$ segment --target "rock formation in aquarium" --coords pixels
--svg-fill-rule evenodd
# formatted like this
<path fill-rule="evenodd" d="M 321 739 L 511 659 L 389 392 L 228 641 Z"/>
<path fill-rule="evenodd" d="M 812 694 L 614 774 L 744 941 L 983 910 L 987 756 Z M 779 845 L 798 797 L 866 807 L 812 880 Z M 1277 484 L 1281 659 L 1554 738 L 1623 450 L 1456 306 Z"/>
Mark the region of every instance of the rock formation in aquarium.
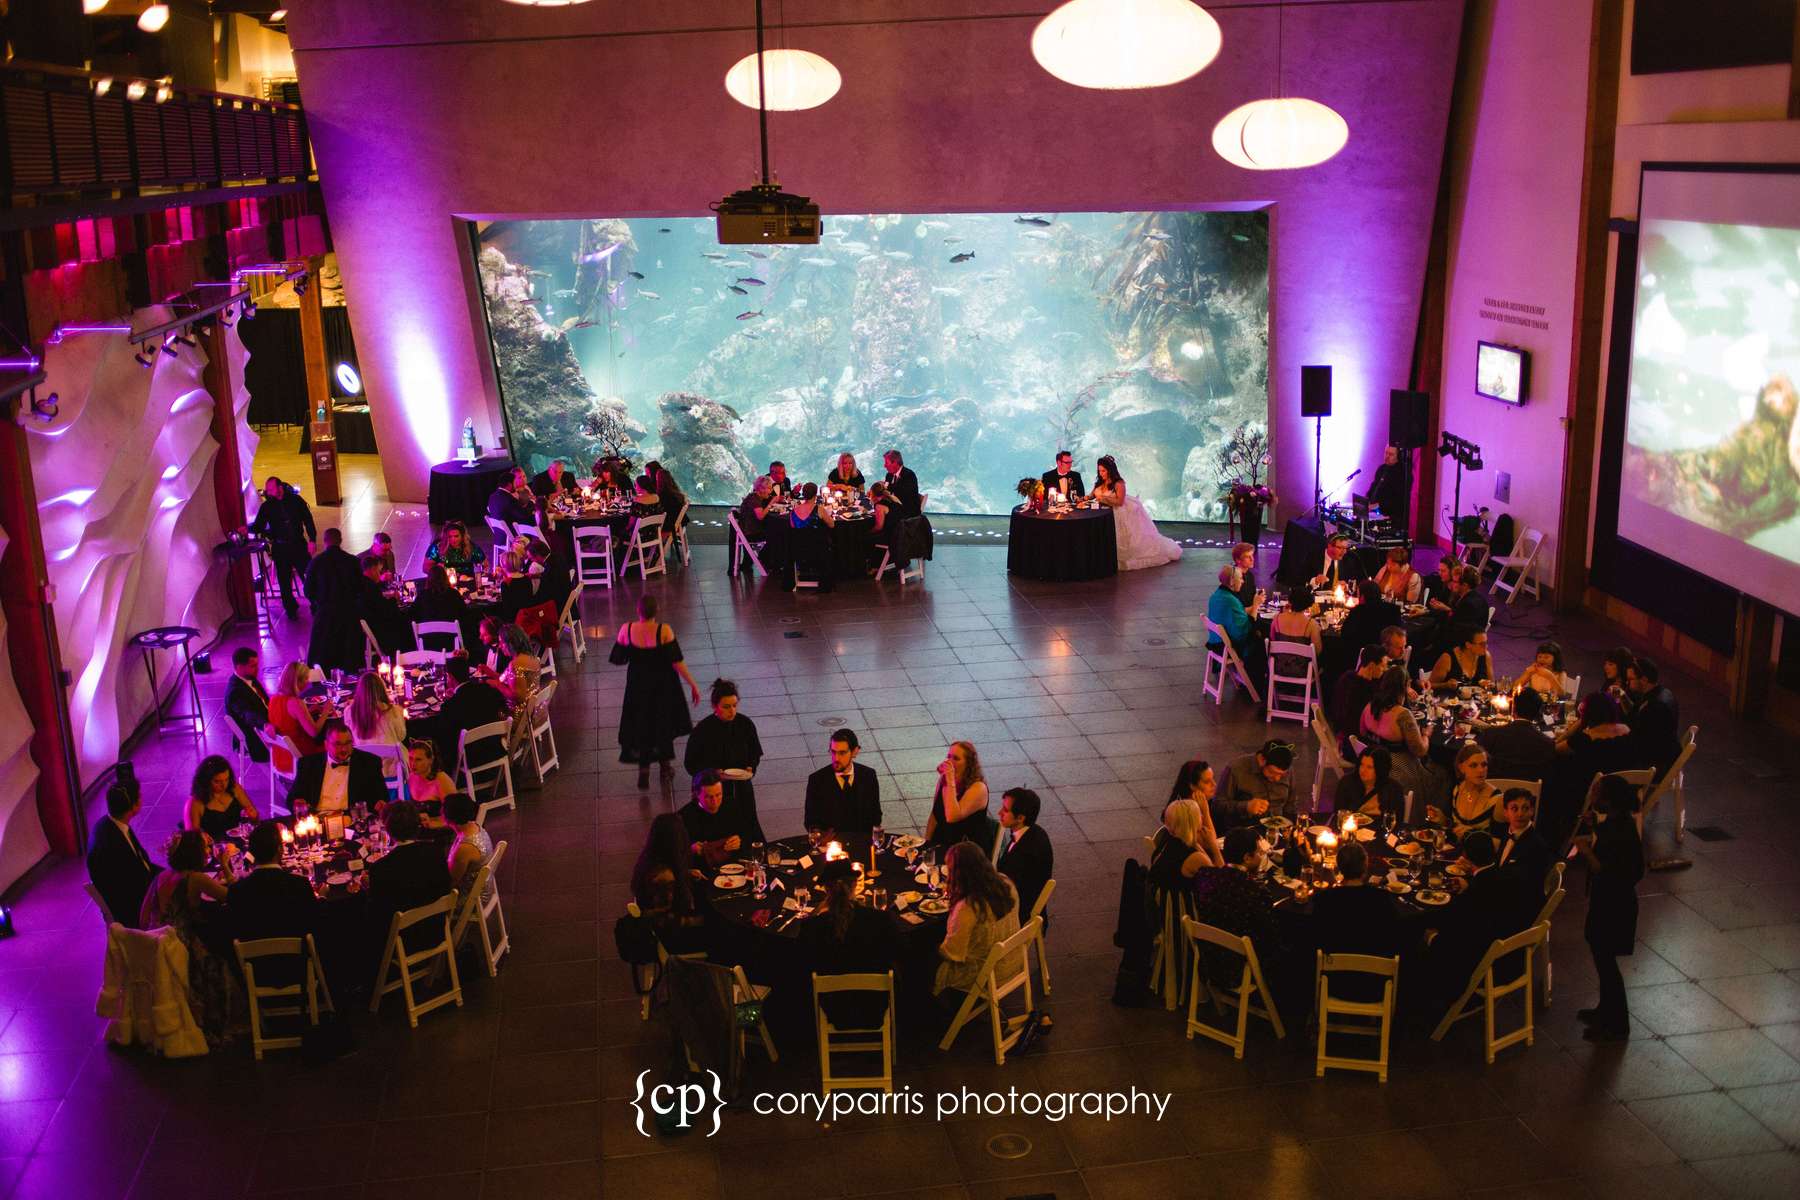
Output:
<path fill-rule="evenodd" d="M 749 490 L 758 472 L 737 445 L 736 430 L 739 414 L 732 408 L 696 394 L 678 391 L 666 393 L 657 401 L 661 417 L 662 462 L 680 464 L 673 469 L 691 501 L 706 503 L 737 503 Z"/>

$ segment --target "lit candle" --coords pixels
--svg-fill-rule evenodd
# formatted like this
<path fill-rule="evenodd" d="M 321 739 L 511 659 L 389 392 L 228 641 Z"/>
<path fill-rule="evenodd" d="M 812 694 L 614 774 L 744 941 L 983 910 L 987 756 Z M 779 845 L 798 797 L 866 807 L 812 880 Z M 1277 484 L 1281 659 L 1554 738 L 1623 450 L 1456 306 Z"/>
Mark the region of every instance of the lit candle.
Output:
<path fill-rule="evenodd" d="M 1496 711 L 1503 714 L 1509 711 L 1511 704 L 1511 699 L 1508 695 L 1497 695 L 1494 699 L 1494 704 Z"/>
<path fill-rule="evenodd" d="M 285 826 L 281 830 L 281 836 L 283 843 L 291 845 L 295 839 L 295 835 L 293 829 Z"/>
<path fill-rule="evenodd" d="M 1358 826 L 1356 818 L 1354 814 L 1350 814 L 1345 817 L 1343 827 L 1343 831 L 1346 838 L 1353 837 Z"/>
<path fill-rule="evenodd" d="M 834 840 L 827 843 L 825 849 L 825 861 L 834 861 L 848 858 L 840 842 Z"/>
<path fill-rule="evenodd" d="M 1335 603 L 1339 605 L 1343 605 L 1345 601 L 1345 589 L 1341 583 L 1334 588 L 1333 597 Z"/>

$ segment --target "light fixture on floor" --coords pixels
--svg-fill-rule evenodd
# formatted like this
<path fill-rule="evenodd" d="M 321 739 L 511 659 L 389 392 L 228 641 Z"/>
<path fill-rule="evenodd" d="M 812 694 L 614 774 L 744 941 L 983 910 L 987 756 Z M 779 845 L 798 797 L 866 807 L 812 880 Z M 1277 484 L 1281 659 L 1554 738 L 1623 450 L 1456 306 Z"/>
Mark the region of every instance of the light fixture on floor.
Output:
<path fill-rule="evenodd" d="M 1282 79 L 1285 3 L 1278 5 L 1276 97 L 1252 101 L 1231 111 L 1215 126 L 1212 139 L 1216 153 L 1232 164 L 1248 170 L 1288 170 L 1316 166 L 1334 157 L 1347 143 L 1349 136 L 1347 121 L 1328 105 L 1307 98 L 1282 96 Z"/>
<path fill-rule="evenodd" d="M 137 18 L 137 26 L 146 33 L 155 33 L 161 31 L 170 19 L 170 6 L 165 3 L 153 3 L 144 9 Z"/>
<path fill-rule="evenodd" d="M 1031 46 L 1033 56 L 1048 73 L 1074 86 L 1110 90 L 1161 87 L 1179 83 L 1202 71 L 1218 56 L 1223 35 L 1215 18 L 1191 0 L 1069 0 L 1042 19 L 1033 32 Z"/>

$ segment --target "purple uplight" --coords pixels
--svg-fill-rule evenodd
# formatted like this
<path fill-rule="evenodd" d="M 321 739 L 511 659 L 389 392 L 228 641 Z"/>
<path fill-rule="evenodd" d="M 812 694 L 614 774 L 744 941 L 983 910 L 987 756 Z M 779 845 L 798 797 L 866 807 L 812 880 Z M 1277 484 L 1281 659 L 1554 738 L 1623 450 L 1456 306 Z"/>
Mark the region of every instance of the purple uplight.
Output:
<path fill-rule="evenodd" d="M 29 357 L 18 359 L 0 359 L 0 370 L 11 370 L 34 371 L 40 366 L 42 360 L 35 357 Z"/>
<path fill-rule="evenodd" d="M 69 334 L 100 333 L 131 333 L 130 324 L 107 323 L 105 324 L 66 324 L 58 326 L 46 339 L 46 346 L 59 345 Z"/>

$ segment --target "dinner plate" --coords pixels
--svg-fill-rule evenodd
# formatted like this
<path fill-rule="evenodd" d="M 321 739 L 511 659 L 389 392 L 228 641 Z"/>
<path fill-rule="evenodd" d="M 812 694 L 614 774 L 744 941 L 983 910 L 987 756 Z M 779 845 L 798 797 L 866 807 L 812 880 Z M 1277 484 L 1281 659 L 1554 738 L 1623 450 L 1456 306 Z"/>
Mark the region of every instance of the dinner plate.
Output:
<path fill-rule="evenodd" d="M 1355 837 L 1360 842 L 1369 842 L 1374 840 L 1376 836 L 1376 832 L 1373 828 L 1363 827 L 1355 830 Z"/>
<path fill-rule="evenodd" d="M 1412 891 L 1411 885 L 1403 881 L 1395 880 L 1390 880 L 1386 885 L 1388 892 L 1398 895 L 1405 895 Z"/>
<path fill-rule="evenodd" d="M 1469 869 L 1460 863 L 1453 863 L 1445 868 L 1447 874 L 1454 876 L 1466 876 Z"/>
<path fill-rule="evenodd" d="M 924 898 L 923 893 L 915 890 L 907 890 L 899 893 L 896 897 L 896 901 L 901 904 L 914 904 L 920 902 Z"/>
<path fill-rule="evenodd" d="M 1409 841 L 1402 843 L 1395 847 L 1396 852 L 1404 856 L 1412 856 L 1422 853 L 1423 847 L 1416 842 Z"/>
<path fill-rule="evenodd" d="M 922 844 L 922 838 L 915 835 L 908 834 L 898 836 L 893 839 L 893 847 L 896 851 L 903 852 L 913 849 Z"/>
<path fill-rule="evenodd" d="M 1444 906 L 1450 902 L 1451 897 L 1448 892 L 1435 889 L 1423 889 L 1416 893 L 1414 898 L 1417 902 L 1429 906 Z"/>
<path fill-rule="evenodd" d="M 742 768 L 723 768 L 718 773 L 722 779 L 738 780 L 749 780 L 752 776 L 751 770 Z"/>
<path fill-rule="evenodd" d="M 341 886 L 348 885 L 352 880 L 352 875 L 347 872 L 332 873 L 328 875 L 326 881 L 328 885 L 337 886 Z"/>
<path fill-rule="evenodd" d="M 719 867 L 719 874 L 730 876 L 742 875 L 746 874 L 747 869 L 745 865 L 741 863 L 732 862 L 724 864 Z"/>
<path fill-rule="evenodd" d="M 1307 828 L 1307 834 L 1315 839 L 1327 833 L 1332 832 L 1328 826 L 1322 825 L 1314 825 Z"/>
<path fill-rule="evenodd" d="M 940 897 L 922 900 L 919 905 L 919 911 L 931 915 L 941 915 L 948 911 L 948 903 Z"/>
<path fill-rule="evenodd" d="M 1413 837 L 1417 842 L 1427 845 L 1437 845 L 1444 839 L 1441 831 L 1434 829 L 1420 829 L 1415 831 Z"/>
<path fill-rule="evenodd" d="M 744 875 L 719 874 L 713 881 L 715 887 L 724 890 L 734 890 L 741 889 L 747 886 L 749 881 Z"/>
<path fill-rule="evenodd" d="M 1289 829 L 1293 823 L 1288 817 L 1278 815 L 1262 817 L 1261 823 L 1265 828 L 1274 831 Z"/>
<path fill-rule="evenodd" d="M 914 874 L 914 881 L 922 885 L 930 886 L 930 878 L 927 872 L 922 871 Z"/>
<path fill-rule="evenodd" d="M 1277 882 L 1282 886 L 1296 891 L 1304 885 L 1304 881 L 1296 878 L 1286 877 L 1281 877 Z"/>

